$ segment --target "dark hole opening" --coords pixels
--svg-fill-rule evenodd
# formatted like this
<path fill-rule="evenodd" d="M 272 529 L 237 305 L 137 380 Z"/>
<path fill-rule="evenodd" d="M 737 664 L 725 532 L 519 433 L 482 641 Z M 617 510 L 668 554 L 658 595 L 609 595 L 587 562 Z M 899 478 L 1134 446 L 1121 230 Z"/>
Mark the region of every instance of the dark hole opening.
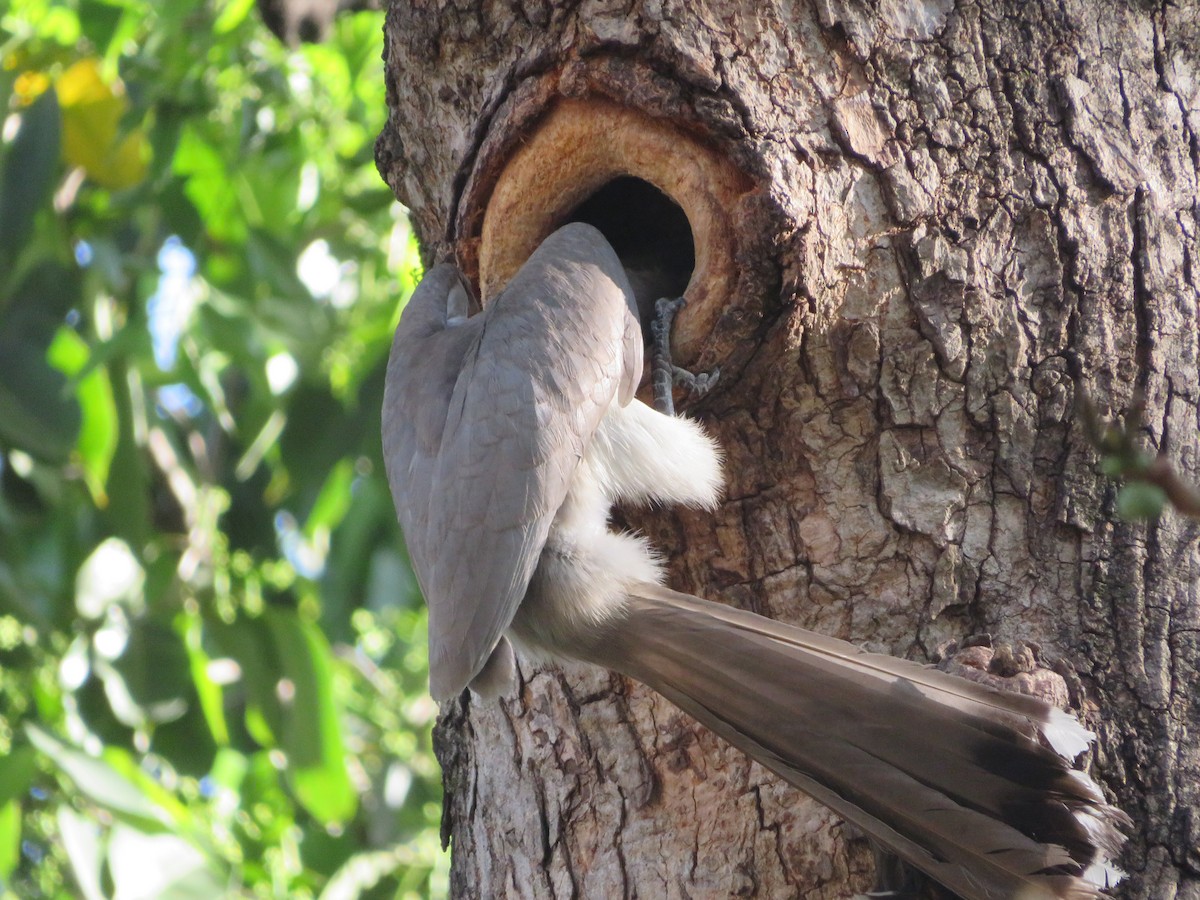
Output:
<path fill-rule="evenodd" d="M 591 224 L 604 234 L 623 262 L 637 298 L 644 326 L 657 298 L 683 296 L 695 265 L 695 248 L 690 224 L 682 208 L 669 197 L 648 182 L 632 176 L 622 176 L 607 183 L 571 212 L 567 220 Z"/>

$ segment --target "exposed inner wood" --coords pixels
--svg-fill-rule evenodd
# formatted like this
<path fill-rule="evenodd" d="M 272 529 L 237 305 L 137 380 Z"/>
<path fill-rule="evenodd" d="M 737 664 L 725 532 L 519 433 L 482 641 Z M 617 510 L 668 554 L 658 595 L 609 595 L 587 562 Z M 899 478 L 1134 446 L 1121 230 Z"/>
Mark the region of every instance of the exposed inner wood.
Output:
<path fill-rule="evenodd" d="M 685 290 L 689 305 L 677 321 L 675 337 L 680 356 L 686 359 L 712 328 L 736 280 L 732 238 L 737 227 L 731 214 L 748 181 L 730 162 L 674 124 L 604 100 L 561 99 L 506 164 L 486 205 L 479 252 L 480 288 L 484 304 L 502 288 L 544 238 L 567 221 L 588 221 L 604 231 L 628 265 L 645 258 L 665 262 L 664 282 Z M 665 197 L 657 201 L 649 185 Z M 676 205 L 686 220 L 672 212 Z"/>

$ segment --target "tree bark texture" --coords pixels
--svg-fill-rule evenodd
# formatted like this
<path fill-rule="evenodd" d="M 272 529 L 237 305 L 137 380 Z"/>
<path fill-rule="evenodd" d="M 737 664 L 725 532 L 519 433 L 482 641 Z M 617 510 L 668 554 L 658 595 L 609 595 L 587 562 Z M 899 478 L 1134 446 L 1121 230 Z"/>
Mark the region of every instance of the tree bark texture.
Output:
<path fill-rule="evenodd" d="M 628 512 L 670 557 L 671 585 L 914 660 L 978 632 L 1034 644 L 1098 739 L 1094 772 L 1135 821 L 1122 897 L 1200 899 L 1200 546 L 1195 525 L 1171 512 L 1149 527 L 1121 522 L 1076 408 L 1082 394 L 1116 415 L 1145 393 L 1144 439 L 1195 481 L 1200 464 L 1200 190 L 1200 3 L 1084 0 L 622 0 L 558 3 L 541 0 L 408 0 L 393 5 L 386 25 L 390 119 L 377 147 L 381 172 L 410 211 L 428 260 L 453 256 L 477 278 L 485 209 L 500 173 L 555 107 L 569 100 L 614 104 L 675 128 L 730 163 L 745 178 L 728 210 L 734 277 L 687 355 L 724 368 L 719 390 L 694 410 L 726 448 L 727 496 L 717 513 Z M 447 791 L 444 830 L 453 845 L 452 886 L 457 897 L 604 898 L 843 897 L 872 885 L 872 853 L 863 838 L 642 687 L 586 667 L 523 665 L 520 694 L 495 706 L 466 698 L 444 708 L 438 738 Z"/>

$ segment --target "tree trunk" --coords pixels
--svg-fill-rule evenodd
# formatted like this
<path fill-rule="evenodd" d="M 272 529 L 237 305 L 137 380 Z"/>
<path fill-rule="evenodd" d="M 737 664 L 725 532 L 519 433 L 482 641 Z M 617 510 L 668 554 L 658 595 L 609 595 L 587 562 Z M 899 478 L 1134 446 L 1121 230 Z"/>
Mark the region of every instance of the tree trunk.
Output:
<path fill-rule="evenodd" d="M 717 513 L 629 512 L 671 559 L 671 585 L 900 656 L 928 660 L 947 642 L 982 632 L 1035 643 L 1065 678 L 1072 704 L 1099 735 L 1094 772 L 1135 821 L 1122 896 L 1200 898 L 1200 550 L 1195 529 L 1171 511 L 1150 527 L 1121 522 L 1075 406 L 1082 394 L 1116 414 L 1145 392 L 1144 438 L 1195 480 L 1200 446 L 1197 300 L 1200 290 L 1200 3 L 902 0 L 645 0 L 581 2 L 397 2 L 386 25 L 390 120 L 378 144 L 379 168 L 411 214 L 429 260 L 453 256 L 489 295 L 548 231 L 571 217 L 601 222 L 692 282 L 681 325 L 686 362 L 723 366 L 719 389 L 694 410 L 726 448 L 727 498 Z M 456 897 L 841 897 L 872 886 L 873 855 L 863 838 L 642 687 L 596 669 L 523 666 L 520 694 L 495 706 L 466 698 L 444 708 L 437 738 L 447 789 L 444 831 L 453 844 L 452 884 Z M 663 190 L 688 216 L 681 229 L 668 203 L 641 182 Z"/>

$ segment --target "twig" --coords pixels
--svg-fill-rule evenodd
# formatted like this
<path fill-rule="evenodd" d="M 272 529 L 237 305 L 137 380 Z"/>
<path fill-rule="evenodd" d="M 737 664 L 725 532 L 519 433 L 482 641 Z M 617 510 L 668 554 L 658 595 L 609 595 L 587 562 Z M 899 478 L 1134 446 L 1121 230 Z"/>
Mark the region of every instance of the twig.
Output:
<path fill-rule="evenodd" d="M 1101 467 L 1105 474 L 1115 478 L 1152 485 L 1160 489 L 1168 502 L 1183 515 L 1200 519 L 1200 488 L 1180 476 L 1164 453 L 1154 456 L 1141 449 L 1135 441 L 1145 407 L 1145 395 L 1139 391 L 1134 397 L 1123 426 L 1101 416 L 1091 399 L 1081 394 L 1081 415 L 1085 432 L 1089 440 L 1102 455 Z"/>

